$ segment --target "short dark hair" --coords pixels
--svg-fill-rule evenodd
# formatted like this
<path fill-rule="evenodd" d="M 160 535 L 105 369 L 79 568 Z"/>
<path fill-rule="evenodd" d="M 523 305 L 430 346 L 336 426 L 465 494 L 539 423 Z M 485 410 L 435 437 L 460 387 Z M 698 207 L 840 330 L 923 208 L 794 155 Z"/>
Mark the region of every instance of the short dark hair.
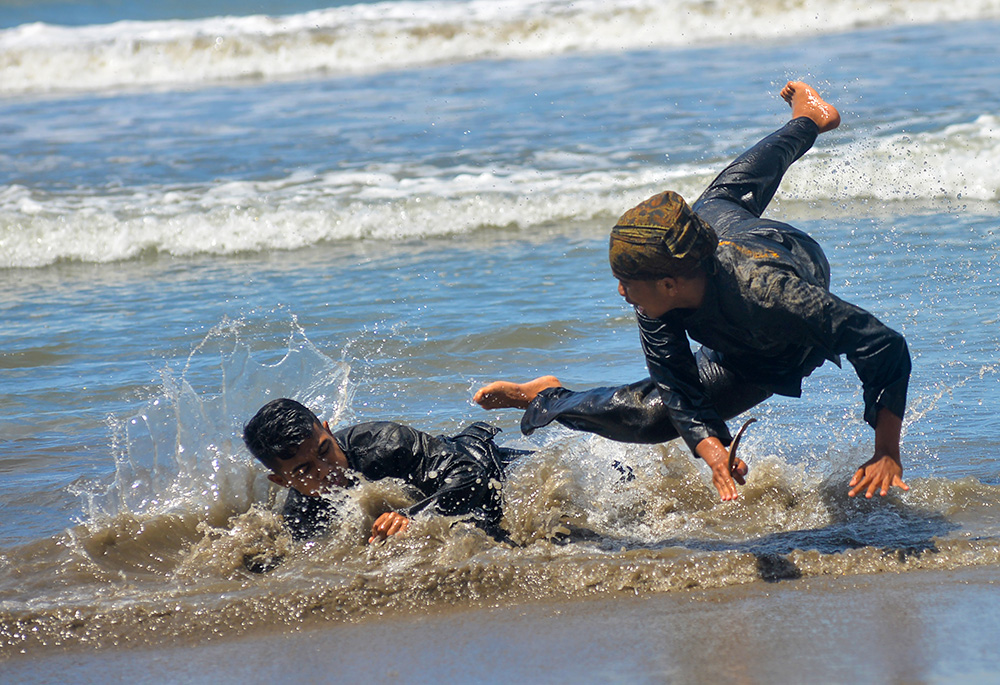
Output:
<path fill-rule="evenodd" d="M 302 443 L 311 436 L 319 420 L 311 410 L 295 400 L 280 397 L 267 403 L 244 425 L 243 440 L 253 456 L 271 471 L 278 471 L 278 461 L 292 458 Z"/>

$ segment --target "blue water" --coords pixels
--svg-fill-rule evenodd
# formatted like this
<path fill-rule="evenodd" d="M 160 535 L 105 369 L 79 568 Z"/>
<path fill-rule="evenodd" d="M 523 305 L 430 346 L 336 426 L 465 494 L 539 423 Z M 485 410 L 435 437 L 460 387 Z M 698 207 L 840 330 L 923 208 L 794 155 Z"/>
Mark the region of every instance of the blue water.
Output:
<path fill-rule="evenodd" d="M 575 482 L 585 492 L 613 453 L 655 472 L 660 451 L 590 442 L 556 429 L 523 440 L 516 411 L 484 415 L 469 399 L 488 380 L 555 374 L 571 387 L 630 382 L 645 376 L 633 315 L 618 296 L 606 262 L 607 229 L 622 211 L 667 186 L 692 198 L 731 157 L 784 122 L 788 110 L 776 93 L 789 77 L 811 81 L 841 110 L 844 123 L 793 168 L 769 212 L 815 235 L 831 259 L 834 293 L 869 310 L 906 336 L 915 362 L 903 448 L 905 476 L 914 489 L 900 504 L 933 511 L 931 530 L 984 538 L 997 534 L 992 494 L 1000 483 L 997 436 L 1000 167 L 999 20 L 987 12 L 973 21 L 892 22 L 829 32 L 703 40 L 702 44 L 575 51 L 555 47 L 528 58 L 467 56 L 429 63 L 438 43 L 415 43 L 412 62 L 350 74 L 323 67 L 268 76 L 282 50 L 255 57 L 261 73 L 244 77 L 195 72 L 186 80 L 144 79 L 159 63 L 137 51 L 97 85 L 72 89 L 53 71 L 0 96 L 0 508 L 0 544 L 11 558 L 34 558 L 34 551 L 82 524 L 104 535 L 147 511 L 126 495 L 130 459 L 153 471 L 153 498 L 219 525 L 175 491 L 178 454 L 143 454 L 144 443 L 115 429 L 137 415 L 156 415 L 156 398 L 175 397 L 172 382 L 180 377 L 202 398 L 214 397 L 244 352 L 254 361 L 239 390 L 223 388 L 228 424 L 212 436 L 196 421 L 178 420 L 177 432 L 209 445 L 193 458 L 228 479 L 261 477 L 239 444 L 238 431 L 267 393 L 351 370 L 348 390 L 325 388 L 320 412 L 340 422 L 392 418 L 438 433 L 487 417 L 504 428 L 504 442 L 536 449 L 559 465 L 566 448 L 590 470 Z M 842 370 L 828 364 L 806 381 L 803 399 L 774 398 L 760 409 L 745 448 L 752 468 L 810 491 L 826 481 L 840 485 L 871 452 L 871 430 L 862 422 L 860 384 L 847 362 Z M 0 28 L 38 21 L 87 29 L 114 21 L 190 20 L 174 43 L 196 64 L 209 16 L 294 15 L 318 8 L 309 3 L 160 3 L 153 7 L 90 2 L 1 5 Z M 54 553 L 29 593 L 10 575 L 0 586 L 9 607 L 64 591 L 81 607 L 102 607 L 76 562 Z M 880 512 L 841 504 L 832 516 L 871 534 L 874 548 L 911 540 L 904 531 L 880 534 Z M 789 523 L 783 508 L 762 506 L 749 538 L 818 527 L 812 509 Z M 594 520 L 660 492 L 601 492 L 577 504 Z M 649 545 L 687 535 L 623 518 L 609 537 Z M 0 83 L 16 70 L 14 33 L 0 34 Z M 104 55 L 83 33 L 58 34 L 82 56 Z M 290 348 L 312 350 L 305 368 L 290 371 L 279 362 Z M 192 525 L 178 531 L 156 518 L 162 539 L 200 540 Z M 245 511 L 250 502 L 224 489 L 212 495 L 229 511 Z M 695 535 L 728 540 L 731 530 L 705 521 Z M 206 336 L 236 350 L 231 356 L 199 351 Z M 45 49 L 30 46 L 17 54 L 44 64 Z M 160 601 L 122 567 L 142 600 Z M 435 27 L 439 4 L 417 3 Z M 110 40 L 133 41 L 129 28 L 115 28 Z M 775 20 L 802 21 L 774 7 Z M 675 449 L 666 462 L 689 459 Z"/>
<path fill-rule="evenodd" d="M 126 21 L 189 20 L 218 16 L 258 14 L 273 15 L 296 14 L 318 9 L 354 4 L 364 4 L 349 0 L 302 1 L 289 0 L 274 0 L 247 2 L 239 2 L 231 0 L 215 0 L 211 3 L 176 0 L 169 2 L 141 3 L 125 3 L 115 0 L 79 2 L 70 0 L 65 2 L 36 2 L 29 0 L 5 0 L 0 6 L 0 29 L 36 22 L 67 26 L 82 26 Z"/>

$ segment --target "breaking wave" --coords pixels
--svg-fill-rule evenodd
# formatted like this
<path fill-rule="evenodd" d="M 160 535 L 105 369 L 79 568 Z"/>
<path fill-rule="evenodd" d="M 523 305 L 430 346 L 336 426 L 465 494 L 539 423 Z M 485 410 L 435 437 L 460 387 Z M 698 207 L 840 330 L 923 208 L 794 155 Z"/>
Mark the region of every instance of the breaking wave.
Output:
<path fill-rule="evenodd" d="M 295 249 L 326 241 L 389 240 L 459 234 L 494 228 L 533 230 L 556 224 L 575 225 L 612 221 L 624 209 L 667 187 L 693 197 L 712 179 L 722 161 L 700 165 L 614 167 L 613 160 L 567 154 L 556 155 L 557 164 L 543 154 L 535 155 L 532 166 L 496 168 L 467 166 L 444 168 L 420 165 L 378 164 L 365 169 L 314 174 L 303 172 L 275 181 L 244 181 L 177 187 L 149 186 L 130 189 L 85 188 L 57 193 L 15 185 L 0 187 L 0 267 L 38 267 L 61 261 L 114 262 L 150 253 L 223 255 Z M 983 115 L 972 121 L 925 133 L 886 135 L 814 150 L 789 171 L 778 199 L 806 216 L 830 216 L 844 210 L 854 217 L 888 203 L 896 214 L 919 212 L 933 206 L 975 203 L 992 212 L 1000 196 L 1000 116 Z"/>
<path fill-rule="evenodd" d="M 856 0 L 733 0 L 723 3 L 712 0 L 619 0 L 615 2 L 554 0 L 454 1 L 432 2 L 387 2 L 339 7 L 286 16 L 221 17 L 184 21 L 119 22 L 106 25 L 67 27 L 36 23 L 0 31 L 0 95 L 144 87 L 190 87 L 227 81 L 284 79 L 319 74 L 349 74 L 491 58 L 536 58 L 572 52 L 678 47 L 698 44 L 761 40 L 882 26 L 1000 18 L 1000 3 L 996 0 L 966 0 L 960 3 L 926 0 L 860 2 Z"/>

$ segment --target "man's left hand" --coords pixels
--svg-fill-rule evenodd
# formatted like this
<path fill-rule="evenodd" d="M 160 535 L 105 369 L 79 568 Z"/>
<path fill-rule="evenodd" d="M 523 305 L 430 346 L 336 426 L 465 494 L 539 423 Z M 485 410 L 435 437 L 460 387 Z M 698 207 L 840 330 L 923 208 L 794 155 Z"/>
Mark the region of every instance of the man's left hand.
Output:
<path fill-rule="evenodd" d="M 901 480 L 902 470 L 900 462 L 896 459 L 888 455 L 874 456 L 859 468 L 849 483 L 850 490 L 848 494 L 851 498 L 865 490 L 865 498 L 871 498 L 878 489 L 880 496 L 887 496 L 890 487 L 898 487 L 907 492 L 910 487 Z"/>
<path fill-rule="evenodd" d="M 866 498 L 872 498 L 877 490 L 881 496 L 886 496 L 891 487 L 898 487 L 904 491 L 908 491 L 910 487 L 901 480 L 902 470 L 899 445 L 901 433 L 902 419 L 884 407 L 879 410 L 875 430 L 875 445 L 874 456 L 858 469 L 849 483 L 849 496 L 854 497 L 864 490 Z"/>

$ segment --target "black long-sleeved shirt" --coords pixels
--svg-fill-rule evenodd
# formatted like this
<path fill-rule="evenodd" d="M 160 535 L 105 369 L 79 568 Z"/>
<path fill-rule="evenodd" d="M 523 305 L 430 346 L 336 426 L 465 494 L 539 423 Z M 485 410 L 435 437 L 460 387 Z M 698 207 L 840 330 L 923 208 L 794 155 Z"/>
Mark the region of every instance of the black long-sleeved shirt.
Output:
<path fill-rule="evenodd" d="M 729 431 L 704 394 L 687 337 L 703 344 L 713 360 L 748 381 L 783 395 L 800 396 L 802 379 L 827 359 L 840 365 L 840 355 L 846 355 L 863 383 L 866 421 L 874 427 L 878 410 L 884 407 L 902 418 L 911 364 L 905 339 L 866 311 L 829 293 L 830 267 L 819 245 L 808 235 L 784 223 L 760 218 L 787 167 L 810 148 L 818 131 L 812 120 L 797 118 L 742 155 L 717 177 L 692 208 L 717 231 L 720 241 L 708 279 L 703 304 L 696 310 L 673 310 L 657 320 L 638 315 L 641 340 L 650 374 L 669 409 L 671 421 L 692 450 L 703 438 L 718 437 L 728 444 Z"/>
<path fill-rule="evenodd" d="M 863 383 L 866 420 L 874 426 L 880 408 L 903 417 L 911 360 L 904 338 L 866 311 L 831 294 L 829 264 L 818 243 L 790 225 L 760 217 L 789 166 L 810 148 L 819 132 L 815 122 L 799 117 L 758 143 L 723 170 L 692 207 L 719 234 L 719 246 L 706 268 L 706 291 L 698 309 L 674 310 L 656 319 L 638 315 L 639 330 L 650 378 L 624 386 L 573 391 L 561 387 L 541 391 L 522 416 L 521 429 L 526 434 L 555 420 L 573 429 L 590 431 L 615 440 L 630 442 L 660 442 L 681 436 L 692 450 L 705 438 L 715 437 L 728 446 L 731 436 L 712 398 L 728 392 L 728 411 L 754 397 L 759 401 L 771 393 L 800 396 L 802 379 L 828 359 L 838 364 L 845 354 Z M 733 377 L 701 375 L 689 340 L 702 343 L 701 352 L 712 365 Z"/>
<path fill-rule="evenodd" d="M 840 364 L 840 355 L 846 355 L 862 381 L 866 420 L 874 427 L 878 409 L 884 406 L 898 416 L 903 414 L 911 362 L 904 338 L 869 313 L 832 295 L 823 284 L 801 275 L 791 251 L 779 254 L 784 248 L 753 235 L 743 234 L 723 241 L 717 253 L 719 269 L 709 280 L 704 302 L 698 310 L 675 310 L 656 320 L 638 315 L 640 334 L 649 372 L 670 411 L 671 420 L 692 450 L 703 438 L 717 437 L 728 443 L 729 432 L 703 392 L 688 337 L 704 345 L 714 361 L 749 381 L 780 394 L 799 397 L 802 379 L 827 360 Z"/>
<path fill-rule="evenodd" d="M 370 481 L 392 478 L 400 479 L 415 489 L 421 496 L 419 501 L 399 511 L 409 518 L 424 510 L 443 515 L 466 515 L 492 534 L 497 530 L 501 516 L 501 484 L 504 477 L 503 463 L 509 456 L 492 442 L 499 429 L 479 421 L 452 437 L 431 435 L 395 422 L 369 422 L 348 427 L 333 434 L 354 473 Z M 329 498 L 307 496 L 290 488 L 282 514 L 295 539 L 315 537 L 328 530 L 336 514 L 334 503 Z"/>

